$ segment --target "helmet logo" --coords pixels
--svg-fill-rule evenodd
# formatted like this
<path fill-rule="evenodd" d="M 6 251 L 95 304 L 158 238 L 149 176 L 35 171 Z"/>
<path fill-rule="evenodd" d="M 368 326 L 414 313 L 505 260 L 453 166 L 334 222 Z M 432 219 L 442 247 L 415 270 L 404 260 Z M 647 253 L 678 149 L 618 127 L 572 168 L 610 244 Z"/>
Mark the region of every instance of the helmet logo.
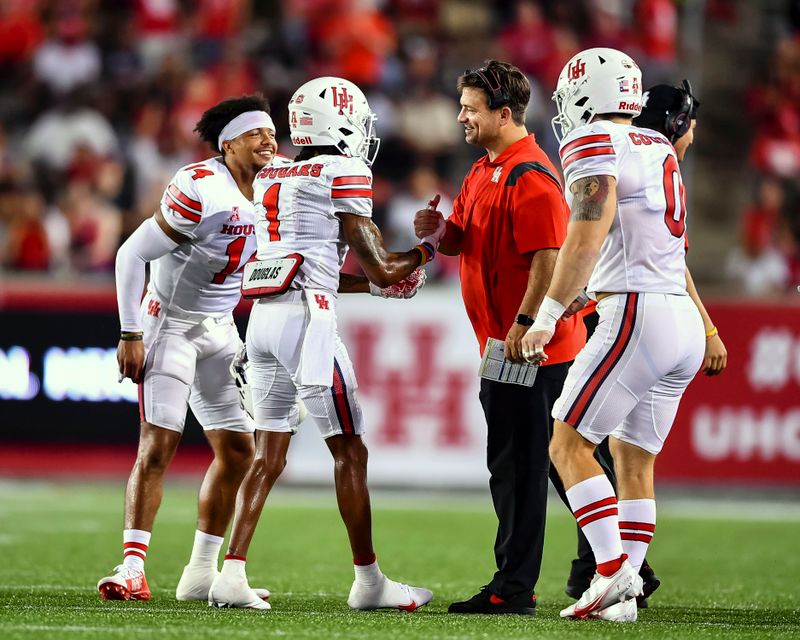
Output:
<path fill-rule="evenodd" d="M 585 63 L 578 59 L 573 62 L 569 64 L 568 69 L 567 75 L 569 80 L 577 80 L 582 77 L 585 73 Z"/>
<path fill-rule="evenodd" d="M 290 123 L 290 127 L 292 128 L 296 128 L 297 126 L 297 115 L 295 111 L 292 111 L 291 114 Z"/>
<path fill-rule="evenodd" d="M 346 87 L 340 88 L 335 86 L 331 87 L 334 107 L 339 108 L 339 115 L 344 115 L 345 110 L 349 110 L 349 115 L 353 115 L 353 96 L 349 94 Z"/>

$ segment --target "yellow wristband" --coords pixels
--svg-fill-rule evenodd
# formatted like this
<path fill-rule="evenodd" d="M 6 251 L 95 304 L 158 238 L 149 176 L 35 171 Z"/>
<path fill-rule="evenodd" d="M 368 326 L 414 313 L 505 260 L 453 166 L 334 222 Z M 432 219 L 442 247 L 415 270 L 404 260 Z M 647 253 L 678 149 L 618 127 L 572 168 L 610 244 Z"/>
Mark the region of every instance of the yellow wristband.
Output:
<path fill-rule="evenodd" d="M 708 339 L 718 335 L 718 330 L 715 325 L 710 330 L 706 332 L 706 339 Z"/>

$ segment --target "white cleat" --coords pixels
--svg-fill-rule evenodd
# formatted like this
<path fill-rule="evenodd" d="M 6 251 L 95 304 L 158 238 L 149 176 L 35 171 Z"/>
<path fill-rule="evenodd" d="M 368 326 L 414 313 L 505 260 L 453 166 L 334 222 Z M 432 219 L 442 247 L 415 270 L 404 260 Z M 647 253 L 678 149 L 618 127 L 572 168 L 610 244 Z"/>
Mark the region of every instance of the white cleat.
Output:
<path fill-rule="evenodd" d="M 268 598 L 269 593 L 266 589 L 250 589 L 246 576 L 242 573 L 241 575 L 233 574 L 224 575 L 219 573 L 208 590 L 208 600 L 209 606 L 215 606 L 221 608 L 247 608 L 265 610 L 271 610 L 271 604 L 261 597 L 265 592 Z"/>
<path fill-rule="evenodd" d="M 611 576 L 607 577 L 596 574 L 589 587 L 577 602 L 560 612 L 561 618 L 585 619 L 593 613 L 609 607 L 615 604 L 633 598 L 642 593 L 642 581 L 633 567 L 625 560 L 619 570 Z"/>
<path fill-rule="evenodd" d="M 383 575 L 382 580 L 378 585 L 365 585 L 354 580 L 347 602 L 352 609 L 361 610 L 373 610 L 383 608 L 392 608 L 412 612 L 430 602 L 433 597 L 433 593 L 427 589 L 411 586 L 391 580 Z"/>
<path fill-rule="evenodd" d="M 213 567 L 194 566 L 190 564 L 185 566 L 183 572 L 176 589 L 176 599 L 179 601 L 207 601 L 209 598 L 209 593 L 212 583 L 220 573 Z M 266 589 L 257 588 L 252 590 L 261 600 L 268 601 L 271 593 Z"/>
<path fill-rule="evenodd" d="M 638 609 L 635 597 L 631 599 L 617 603 L 606 608 L 595 612 L 589 615 L 589 619 L 594 619 L 619 623 L 636 622 L 638 618 Z"/>

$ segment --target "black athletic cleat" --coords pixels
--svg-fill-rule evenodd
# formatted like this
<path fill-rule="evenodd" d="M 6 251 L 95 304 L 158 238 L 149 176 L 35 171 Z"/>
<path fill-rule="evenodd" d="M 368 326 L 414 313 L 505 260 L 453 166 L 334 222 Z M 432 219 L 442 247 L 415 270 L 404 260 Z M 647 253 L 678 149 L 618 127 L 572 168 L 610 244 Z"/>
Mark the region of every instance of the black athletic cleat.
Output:
<path fill-rule="evenodd" d="M 648 608 L 648 603 L 647 599 L 658 589 L 661 583 L 651 567 L 645 562 L 641 568 L 639 574 L 643 581 L 643 595 L 637 597 L 637 608 Z M 593 575 L 570 574 L 565 589 L 565 594 L 574 599 L 579 599 L 586 589 L 588 589 Z"/>
<path fill-rule="evenodd" d="M 524 592 L 506 598 L 502 598 L 491 592 L 487 586 L 481 587 L 481 591 L 466 601 L 452 603 L 448 609 L 448 613 L 473 614 L 508 614 L 535 615 L 536 605 L 536 593 Z"/>
<path fill-rule="evenodd" d="M 637 608 L 648 608 L 649 605 L 647 600 L 659 587 L 661 583 L 659 578 L 655 574 L 653 570 L 648 563 L 644 562 L 641 568 L 639 574 L 643 581 L 643 594 L 637 597 Z"/>

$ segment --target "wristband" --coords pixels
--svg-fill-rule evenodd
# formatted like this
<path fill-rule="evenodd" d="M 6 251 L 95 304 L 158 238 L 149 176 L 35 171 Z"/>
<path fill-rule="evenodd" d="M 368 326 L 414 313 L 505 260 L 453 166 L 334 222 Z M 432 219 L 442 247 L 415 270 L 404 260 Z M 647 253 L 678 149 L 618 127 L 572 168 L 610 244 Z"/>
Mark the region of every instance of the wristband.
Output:
<path fill-rule="evenodd" d="M 143 332 L 121 332 L 120 337 L 120 341 L 139 341 L 143 340 Z"/>
<path fill-rule="evenodd" d="M 430 243 L 426 242 L 421 243 L 416 245 L 414 249 L 420 252 L 422 258 L 420 267 L 433 260 L 435 256 L 436 252 L 434 248 Z"/>
<path fill-rule="evenodd" d="M 718 335 L 718 330 L 715 325 L 710 330 L 706 332 L 706 339 L 709 339 L 717 335 Z"/>
<path fill-rule="evenodd" d="M 555 333 L 556 324 L 566 310 L 566 307 L 556 300 L 548 296 L 545 296 L 536 315 L 534 324 L 529 328 L 527 333 L 543 330 Z"/>

